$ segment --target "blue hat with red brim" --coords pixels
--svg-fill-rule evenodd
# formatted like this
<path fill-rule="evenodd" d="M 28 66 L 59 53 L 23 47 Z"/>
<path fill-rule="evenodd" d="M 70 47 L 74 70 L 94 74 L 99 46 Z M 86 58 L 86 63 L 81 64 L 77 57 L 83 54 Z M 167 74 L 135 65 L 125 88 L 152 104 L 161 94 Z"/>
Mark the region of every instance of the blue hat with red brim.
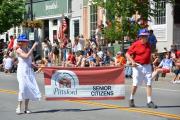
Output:
<path fill-rule="evenodd" d="M 146 29 L 140 29 L 138 33 L 138 36 L 149 36 L 149 31 Z"/>
<path fill-rule="evenodd" d="M 28 42 L 30 40 L 28 40 L 26 35 L 24 34 L 22 34 L 18 36 L 17 42 Z"/>

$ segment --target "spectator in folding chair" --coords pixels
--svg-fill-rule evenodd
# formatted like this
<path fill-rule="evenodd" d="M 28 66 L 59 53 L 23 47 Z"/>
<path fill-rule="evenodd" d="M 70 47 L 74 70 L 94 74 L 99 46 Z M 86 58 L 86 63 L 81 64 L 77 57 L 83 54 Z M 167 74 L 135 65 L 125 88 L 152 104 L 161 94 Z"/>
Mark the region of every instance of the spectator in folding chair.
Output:
<path fill-rule="evenodd" d="M 152 64 L 152 68 L 154 72 L 158 67 L 160 63 L 160 59 L 158 55 L 158 53 L 153 53 L 151 58 Z M 155 81 L 158 81 L 159 75 L 157 74 L 155 78 Z"/>
<path fill-rule="evenodd" d="M 175 69 L 173 71 L 175 75 L 172 81 L 174 83 L 180 83 L 180 58 L 177 58 L 175 62 Z M 178 81 L 178 79 L 179 79 L 179 80 Z"/>
<path fill-rule="evenodd" d="M 162 73 L 167 74 L 165 73 L 170 73 L 172 71 L 173 61 L 170 57 L 170 53 L 168 51 L 166 54 L 165 52 L 165 57 L 160 63 L 158 67 L 152 74 L 152 79 L 156 79 L 154 78 L 158 75 L 156 74 Z"/>
<path fill-rule="evenodd" d="M 126 60 L 124 56 L 123 56 L 121 51 L 120 51 L 118 52 L 117 53 L 115 59 L 115 65 L 117 66 L 121 66 L 126 64 Z"/>

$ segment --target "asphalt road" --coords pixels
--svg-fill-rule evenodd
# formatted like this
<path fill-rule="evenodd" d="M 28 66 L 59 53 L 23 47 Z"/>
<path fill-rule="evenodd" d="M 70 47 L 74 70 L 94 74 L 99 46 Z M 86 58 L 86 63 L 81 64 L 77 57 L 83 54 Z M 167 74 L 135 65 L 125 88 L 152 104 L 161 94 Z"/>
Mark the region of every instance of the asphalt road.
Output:
<path fill-rule="evenodd" d="M 17 103 L 17 99 L 18 83 L 16 79 L 16 74 L 6 74 L 1 72 L 0 75 L 0 120 L 60 120 L 116 120 L 169 120 L 180 119 L 180 84 L 173 84 L 169 82 L 172 78 L 167 76 L 165 79 L 161 79 L 157 82 L 153 82 L 153 101 L 158 105 L 158 109 L 150 109 L 146 107 L 146 91 L 145 86 L 139 87 L 137 93 L 135 97 L 136 108 L 128 108 L 128 102 L 130 91 L 131 79 L 126 79 L 126 98 L 123 100 L 117 100 L 83 101 L 46 101 L 43 97 L 41 101 L 39 101 L 30 103 L 30 108 L 33 113 L 31 114 L 26 114 L 16 115 L 15 111 Z M 38 84 L 43 95 L 44 93 L 44 85 L 43 74 L 37 74 L 36 76 Z"/>

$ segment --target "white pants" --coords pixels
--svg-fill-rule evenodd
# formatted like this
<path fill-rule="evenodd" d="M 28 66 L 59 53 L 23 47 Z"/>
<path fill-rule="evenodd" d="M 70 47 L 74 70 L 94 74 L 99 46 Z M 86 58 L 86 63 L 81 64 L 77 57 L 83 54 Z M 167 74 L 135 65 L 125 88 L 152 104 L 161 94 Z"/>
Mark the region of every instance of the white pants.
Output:
<path fill-rule="evenodd" d="M 151 64 L 147 64 L 143 65 L 138 64 L 138 66 L 136 67 L 132 67 L 133 73 L 133 77 L 132 75 L 133 79 L 133 86 L 142 85 L 143 81 L 144 81 L 146 85 L 151 85 L 152 83 L 152 68 Z"/>

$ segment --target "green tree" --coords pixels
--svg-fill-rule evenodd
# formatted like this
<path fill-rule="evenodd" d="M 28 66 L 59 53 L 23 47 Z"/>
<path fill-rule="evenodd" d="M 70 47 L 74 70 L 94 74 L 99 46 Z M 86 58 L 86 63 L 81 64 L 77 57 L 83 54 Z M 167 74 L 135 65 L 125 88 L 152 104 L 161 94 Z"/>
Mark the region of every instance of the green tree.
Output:
<path fill-rule="evenodd" d="M 1 0 L 0 3 L 0 34 L 7 31 L 8 30 L 14 26 L 17 26 L 21 24 L 23 19 L 23 17 L 25 10 L 25 0 Z"/>
<path fill-rule="evenodd" d="M 147 27 L 147 22 L 151 15 L 152 16 L 156 16 L 158 12 L 157 9 L 156 9 L 151 6 L 154 6 L 156 2 L 156 7 L 161 8 L 162 8 L 161 5 L 162 7 L 161 1 L 164 1 L 162 0 L 151 0 L 151 3 L 150 0 L 93 0 L 93 3 L 107 10 L 107 19 L 111 21 L 112 25 L 110 26 L 113 26 L 104 32 L 105 36 L 109 41 L 113 41 L 112 39 L 118 40 L 122 40 L 122 46 L 124 50 L 124 44 L 123 40 L 124 36 L 128 36 L 132 39 L 134 39 L 136 37 L 138 29 L 141 28 Z M 137 10 L 140 16 L 141 16 L 141 20 L 143 21 L 141 25 L 136 22 L 132 22 L 130 18 L 136 13 Z M 163 0 L 167 2 L 173 3 L 175 1 L 173 0 Z M 112 33 L 112 36 L 117 35 L 117 37 L 109 37 L 111 36 L 110 34 Z M 116 26 L 117 21 L 121 23 L 119 24 Z M 114 29 L 114 28 L 118 28 L 119 29 Z M 117 27 L 114 27 L 115 26 Z M 113 29 L 115 30 L 112 30 Z M 118 38 L 120 39 L 117 39 Z"/>

